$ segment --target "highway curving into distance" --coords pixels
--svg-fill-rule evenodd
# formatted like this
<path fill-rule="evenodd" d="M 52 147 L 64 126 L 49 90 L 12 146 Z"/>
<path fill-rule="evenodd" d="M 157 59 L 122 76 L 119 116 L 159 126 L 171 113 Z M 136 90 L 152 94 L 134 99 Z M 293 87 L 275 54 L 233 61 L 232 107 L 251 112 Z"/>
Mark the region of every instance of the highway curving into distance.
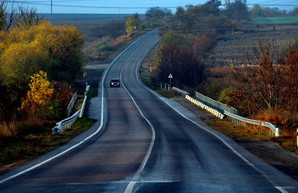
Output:
<path fill-rule="evenodd" d="M 261 161 L 244 149 L 240 147 L 232 140 L 208 127 L 197 117 L 192 115 L 185 109 L 177 105 L 172 101 L 161 97 L 144 86 L 138 79 L 138 67 L 148 53 L 159 41 L 158 31 L 154 30 L 137 40 L 115 59 L 104 75 L 99 88 L 100 107 L 98 117 L 99 121 L 86 132 L 78 136 L 67 144 L 29 163 L 10 172 L 0 176 L 0 192 L 11 193 L 20 192 L 24 193 L 40 192 L 44 193 L 51 192 L 70 192 L 153 193 L 190 193 L 197 192 L 258 193 L 298 192 L 298 185 L 296 181 L 287 176 Z M 109 88 L 109 80 L 116 77 L 122 80 L 121 88 Z"/>

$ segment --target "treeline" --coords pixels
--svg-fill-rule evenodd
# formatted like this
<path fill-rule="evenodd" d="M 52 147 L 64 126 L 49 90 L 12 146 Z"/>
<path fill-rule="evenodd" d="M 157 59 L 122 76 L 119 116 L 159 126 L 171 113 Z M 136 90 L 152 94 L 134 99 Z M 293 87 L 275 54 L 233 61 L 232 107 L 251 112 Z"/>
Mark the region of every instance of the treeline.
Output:
<path fill-rule="evenodd" d="M 82 51 L 83 42 L 84 38 L 81 32 L 74 27 L 64 26 L 55 26 L 48 22 L 39 20 L 34 10 L 27 10 L 20 7 L 18 15 L 14 12 L 8 13 L 6 11 L 5 3 L 2 3 L 0 9 L 0 21 L 2 21 L 2 27 L 0 33 L 0 127 L 0 135 L 16 135 L 17 124 L 30 118 L 36 118 L 36 120 L 54 120 L 59 119 L 65 115 L 65 109 L 72 94 L 72 90 L 71 86 L 80 75 L 82 75 L 84 63 L 84 57 Z"/>
<path fill-rule="evenodd" d="M 216 45 L 216 39 L 219 34 L 233 33 L 239 26 L 241 20 L 246 20 L 248 15 L 247 7 L 236 3 L 232 3 L 224 9 L 220 9 L 221 4 L 220 1 L 215 0 L 211 0 L 202 5 L 190 5 L 185 8 L 181 7 L 178 7 L 171 23 L 162 28 L 161 31 L 162 38 L 155 55 L 156 59 L 152 67 L 157 70 L 151 74 L 151 84 L 155 84 L 155 86 L 160 86 L 156 83 L 160 82 L 167 83 L 169 74 L 173 74 L 173 84 L 182 88 L 187 88 L 196 89 L 207 79 L 206 67 L 204 63 L 204 57 L 209 53 L 207 52 Z"/>
<path fill-rule="evenodd" d="M 251 8 L 249 10 L 250 17 L 254 18 L 257 17 L 274 17 L 291 16 L 298 16 L 298 8 L 294 8 L 294 9 L 290 11 L 282 10 L 278 8 L 262 7 L 261 5 L 257 4 L 256 4 Z"/>
<path fill-rule="evenodd" d="M 236 67 L 228 73 L 231 79 L 230 82 L 222 83 L 218 86 L 208 79 L 210 72 L 204 61 L 209 52 L 216 44 L 217 38 L 241 30 L 241 26 L 243 22 L 247 23 L 251 17 L 253 12 L 257 6 L 250 9 L 246 6 L 246 0 L 227 1 L 224 9 L 221 8 L 221 2 L 216 0 L 209 0 L 205 4 L 199 5 L 190 5 L 185 8 L 179 7 L 170 23 L 161 28 L 161 41 L 155 53 L 153 62 L 151 63 L 150 84 L 156 87 L 160 87 L 160 83 L 169 83 L 169 74 L 173 75 L 172 85 L 190 91 L 211 92 L 213 93 L 218 91 L 222 102 L 226 103 L 238 109 L 241 114 L 249 117 L 256 116 L 260 119 L 274 123 L 281 127 L 291 129 L 297 127 L 298 113 L 298 102 L 297 98 L 298 80 L 298 51 L 297 40 L 292 42 L 286 49 L 277 51 L 272 41 L 260 42 L 250 53 L 246 53 L 248 58 L 244 58 L 245 67 Z M 294 14 L 295 10 L 287 14 Z M 233 71 L 234 77 L 230 75 Z M 222 84 L 224 87 L 220 88 Z"/>
<path fill-rule="evenodd" d="M 247 54 L 249 64 L 242 66 L 237 66 L 233 68 L 234 77 L 236 81 L 232 84 L 232 88 L 226 94 L 227 98 L 226 102 L 230 105 L 236 107 L 243 115 L 250 116 L 255 116 L 281 126 L 288 128 L 296 128 L 298 125 L 298 68 L 298 44 L 296 39 L 296 46 L 295 44 L 283 51 L 277 51 L 274 49 L 275 45 L 274 41 L 260 41 L 258 45 L 253 50 L 252 54 Z"/>

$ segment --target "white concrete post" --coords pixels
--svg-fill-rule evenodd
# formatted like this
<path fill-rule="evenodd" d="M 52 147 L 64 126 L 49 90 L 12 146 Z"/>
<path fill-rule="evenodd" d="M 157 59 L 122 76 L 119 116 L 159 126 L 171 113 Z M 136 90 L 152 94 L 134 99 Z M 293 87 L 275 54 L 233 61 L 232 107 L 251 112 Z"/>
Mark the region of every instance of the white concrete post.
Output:
<path fill-rule="evenodd" d="M 275 135 L 276 137 L 280 136 L 280 132 L 279 128 L 276 128 Z"/>

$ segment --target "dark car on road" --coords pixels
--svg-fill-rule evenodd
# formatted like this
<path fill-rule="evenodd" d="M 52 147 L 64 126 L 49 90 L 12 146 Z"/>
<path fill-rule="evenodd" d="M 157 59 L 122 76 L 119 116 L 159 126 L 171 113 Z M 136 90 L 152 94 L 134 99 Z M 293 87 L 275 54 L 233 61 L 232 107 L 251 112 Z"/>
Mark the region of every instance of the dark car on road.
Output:
<path fill-rule="evenodd" d="M 112 79 L 110 82 L 110 87 L 120 87 L 120 80 L 118 79 Z"/>

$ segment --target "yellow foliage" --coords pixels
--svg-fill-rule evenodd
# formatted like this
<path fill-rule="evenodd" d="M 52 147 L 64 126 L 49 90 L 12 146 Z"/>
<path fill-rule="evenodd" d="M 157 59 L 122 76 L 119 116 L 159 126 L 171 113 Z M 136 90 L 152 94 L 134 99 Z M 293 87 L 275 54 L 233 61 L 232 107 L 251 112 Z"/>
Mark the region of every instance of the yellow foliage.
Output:
<path fill-rule="evenodd" d="M 81 48 L 83 44 L 83 37 L 81 31 L 74 27 L 64 26 L 56 26 L 46 21 L 38 23 L 38 25 L 34 25 L 27 28 L 16 27 L 4 32 L 0 32 L 0 69 L 1 73 L 5 74 L 5 84 L 15 83 L 15 81 L 28 82 L 30 76 L 38 71 L 47 69 L 49 76 L 53 79 L 63 80 L 64 76 L 66 81 L 74 80 L 77 75 L 81 73 L 81 67 L 83 64 L 83 55 L 81 51 Z M 68 69 L 62 72 L 61 73 L 60 69 Z"/>
<path fill-rule="evenodd" d="M 43 69 L 41 65 L 47 62 L 49 57 L 47 53 L 40 44 L 37 44 L 33 42 L 28 44 L 22 43 L 14 43 L 9 45 L 4 51 L 0 59 L 1 65 L 1 69 L 4 74 L 12 80 L 15 79 L 26 79 L 35 72 L 38 72 L 39 69 Z"/>
<path fill-rule="evenodd" d="M 22 103 L 21 110 L 25 110 L 28 112 L 36 112 L 40 107 L 49 103 L 52 98 L 54 93 L 54 89 L 47 77 L 47 73 L 42 71 L 39 71 L 39 73 L 37 73 L 32 76 L 31 75 L 30 89 L 27 93 L 26 97 L 23 101 Z"/>

